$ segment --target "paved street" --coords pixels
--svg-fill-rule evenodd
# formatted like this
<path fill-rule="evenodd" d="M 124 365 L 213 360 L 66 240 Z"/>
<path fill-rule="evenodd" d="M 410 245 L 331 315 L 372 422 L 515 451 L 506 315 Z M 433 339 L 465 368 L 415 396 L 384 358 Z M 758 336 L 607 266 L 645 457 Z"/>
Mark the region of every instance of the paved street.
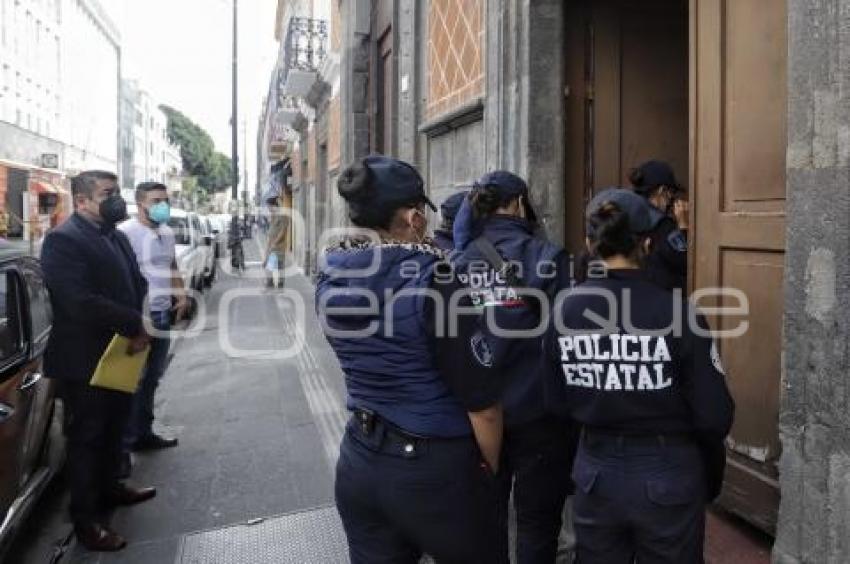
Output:
<path fill-rule="evenodd" d="M 127 550 L 115 555 L 93 555 L 72 544 L 62 562 L 87 563 L 146 563 L 176 561 L 186 534 L 249 522 L 259 525 L 257 519 L 333 504 L 332 470 L 344 422 L 342 376 L 316 325 L 312 310 L 312 289 L 304 278 L 290 278 L 284 291 L 265 290 L 257 277 L 233 277 L 223 274 L 207 296 L 207 319 L 201 334 L 179 339 L 172 347 L 173 358 L 158 394 L 157 417 L 162 431 L 180 437 L 180 447 L 162 452 L 136 455 L 132 481 L 140 485 L 156 485 L 159 493 L 154 501 L 131 508 L 117 510 L 111 523 L 130 540 Z M 31 535 L 19 556 L 26 562 L 45 562 L 52 545 L 69 531 L 64 515 L 36 515 L 33 524 L 44 529 L 40 535 Z M 287 296 L 303 297 L 304 314 L 302 322 L 296 321 L 294 300 Z M 298 353 L 287 359 L 274 358 L 280 350 L 297 344 Z M 43 509 L 58 514 L 66 502 L 54 500 Z M 249 261 L 259 255 L 252 244 L 245 247 Z M 222 345 L 221 339 L 229 338 L 233 351 Z"/>

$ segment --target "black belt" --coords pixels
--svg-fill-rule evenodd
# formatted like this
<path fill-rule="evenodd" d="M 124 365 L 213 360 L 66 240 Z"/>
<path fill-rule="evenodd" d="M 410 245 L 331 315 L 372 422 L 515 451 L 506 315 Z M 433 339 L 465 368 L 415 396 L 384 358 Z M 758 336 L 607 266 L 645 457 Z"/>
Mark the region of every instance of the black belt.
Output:
<path fill-rule="evenodd" d="M 678 446 L 694 444 L 694 437 L 689 433 L 682 432 L 674 433 L 652 433 L 630 434 L 611 430 L 582 427 L 581 438 L 583 442 L 591 444 L 596 443 L 616 444 L 620 446 Z"/>
<path fill-rule="evenodd" d="M 420 453 L 426 450 L 430 442 L 441 440 L 422 436 L 407 432 L 393 425 L 372 411 L 360 408 L 353 410 L 351 424 L 355 431 L 365 438 L 372 439 L 384 447 L 405 457 L 414 458 Z"/>

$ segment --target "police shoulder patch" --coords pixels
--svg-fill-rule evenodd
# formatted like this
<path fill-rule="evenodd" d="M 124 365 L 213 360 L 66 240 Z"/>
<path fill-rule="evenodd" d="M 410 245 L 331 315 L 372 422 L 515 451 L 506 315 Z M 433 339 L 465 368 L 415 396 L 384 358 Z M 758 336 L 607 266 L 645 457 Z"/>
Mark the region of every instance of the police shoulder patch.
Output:
<path fill-rule="evenodd" d="M 670 246 L 675 250 L 679 252 L 687 252 L 687 239 L 683 232 L 679 229 L 675 229 L 675 230 L 669 233 L 667 237 L 667 241 Z"/>
<path fill-rule="evenodd" d="M 712 341 L 710 352 L 711 362 L 715 369 L 721 374 L 725 376 L 725 372 L 719 352 L 715 341 Z"/>
<path fill-rule="evenodd" d="M 485 336 L 479 331 L 472 335 L 470 339 L 470 345 L 473 355 L 480 365 L 488 368 L 493 366 L 493 353 Z"/>

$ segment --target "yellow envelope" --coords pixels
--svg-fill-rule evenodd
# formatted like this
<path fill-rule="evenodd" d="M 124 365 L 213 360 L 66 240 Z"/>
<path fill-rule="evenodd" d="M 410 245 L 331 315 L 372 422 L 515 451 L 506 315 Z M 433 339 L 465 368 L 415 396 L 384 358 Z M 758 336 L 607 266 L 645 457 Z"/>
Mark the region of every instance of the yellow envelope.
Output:
<path fill-rule="evenodd" d="M 127 350 L 130 340 L 125 337 L 116 334 L 102 356 L 90 381 L 89 385 L 129 393 L 135 393 L 150 351 L 150 345 L 142 351 L 133 355 L 128 355 Z"/>

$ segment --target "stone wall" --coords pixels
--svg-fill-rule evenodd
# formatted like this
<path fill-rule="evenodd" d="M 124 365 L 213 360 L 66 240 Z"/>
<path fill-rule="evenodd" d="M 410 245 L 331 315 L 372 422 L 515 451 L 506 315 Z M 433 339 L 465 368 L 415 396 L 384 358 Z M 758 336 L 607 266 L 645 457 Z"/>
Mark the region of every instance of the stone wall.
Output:
<path fill-rule="evenodd" d="M 779 423 L 783 450 L 780 467 L 782 498 L 774 559 L 778 563 L 846 563 L 850 554 L 850 373 L 848 369 L 848 343 L 850 336 L 850 257 L 850 65 L 850 0 L 802 0 L 788 3 L 789 17 L 788 175 L 787 244 L 785 295 L 783 405 Z"/>

